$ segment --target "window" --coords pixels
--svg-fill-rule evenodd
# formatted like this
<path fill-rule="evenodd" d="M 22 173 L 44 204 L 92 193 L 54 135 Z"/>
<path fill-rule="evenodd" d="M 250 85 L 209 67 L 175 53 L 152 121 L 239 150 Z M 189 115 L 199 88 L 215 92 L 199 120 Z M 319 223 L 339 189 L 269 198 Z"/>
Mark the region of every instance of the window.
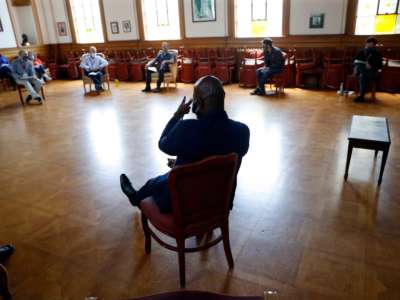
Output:
<path fill-rule="evenodd" d="M 102 22 L 100 13 L 99 0 L 70 0 L 71 8 L 74 24 L 77 42 L 80 43 L 99 43 L 104 42 L 104 38 L 103 31 Z"/>
<path fill-rule="evenodd" d="M 178 4 L 178 0 L 142 0 L 142 4 L 143 18 L 145 38 L 147 40 L 173 40 L 180 39 L 179 8 Z"/>
<path fill-rule="evenodd" d="M 358 35 L 383 34 L 391 34 L 400 33 L 400 0 L 359 0 L 358 4 L 356 20 L 356 28 L 355 33 Z"/>
<path fill-rule="evenodd" d="M 282 30 L 283 0 L 235 0 L 235 27 L 236 37 L 242 38 L 251 37 L 282 36 Z"/>

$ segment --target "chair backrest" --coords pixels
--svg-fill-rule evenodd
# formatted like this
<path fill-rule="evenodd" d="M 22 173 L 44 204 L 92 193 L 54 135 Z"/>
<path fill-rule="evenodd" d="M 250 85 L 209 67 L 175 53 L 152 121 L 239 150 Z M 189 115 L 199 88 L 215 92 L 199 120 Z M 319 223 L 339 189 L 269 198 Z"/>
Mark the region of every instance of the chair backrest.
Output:
<path fill-rule="evenodd" d="M 222 222 L 227 221 L 229 214 L 229 205 L 231 200 L 236 173 L 237 163 L 237 156 L 234 152 L 230 154 L 222 156 L 213 156 L 198 162 L 188 165 L 175 167 L 169 174 L 169 187 L 171 198 L 174 217 L 178 228 L 186 235 L 191 234 L 196 234 L 202 229 L 206 229 L 210 230 L 218 226 Z"/>
<path fill-rule="evenodd" d="M 170 71 L 172 74 L 173 79 L 176 81 L 178 72 L 178 50 L 172 49 L 168 51 L 174 56 L 174 63 L 171 63 L 169 66 Z"/>

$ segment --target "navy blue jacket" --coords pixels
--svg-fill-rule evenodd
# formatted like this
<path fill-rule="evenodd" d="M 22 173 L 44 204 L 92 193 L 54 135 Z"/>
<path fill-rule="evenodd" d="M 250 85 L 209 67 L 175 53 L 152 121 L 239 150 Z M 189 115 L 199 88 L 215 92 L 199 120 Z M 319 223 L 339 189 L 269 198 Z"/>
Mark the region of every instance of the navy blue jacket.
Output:
<path fill-rule="evenodd" d="M 159 143 L 159 148 L 165 153 L 172 156 L 177 156 L 176 165 L 182 165 L 192 163 L 203 159 L 213 155 L 225 155 L 233 152 L 238 154 L 238 172 L 242 158 L 248 152 L 250 132 L 249 129 L 245 124 L 229 119 L 226 111 L 214 111 L 199 119 L 186 119 L 184 120 L 173 117 L 168 123 L 162 133 Z M 171 209 L 168 186 L 168 173 L 154 179 L 157 183 L 158 187 L 153 195 L 152 195 L 160 209 L 161 212 L 169 212 Z"/>

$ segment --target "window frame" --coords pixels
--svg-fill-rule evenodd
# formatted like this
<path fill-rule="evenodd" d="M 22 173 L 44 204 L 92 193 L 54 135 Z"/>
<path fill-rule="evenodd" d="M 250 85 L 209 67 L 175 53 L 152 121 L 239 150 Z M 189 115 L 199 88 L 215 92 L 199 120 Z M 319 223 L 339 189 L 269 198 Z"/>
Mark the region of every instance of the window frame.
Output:
<path fill-rule="evenodd" d="M 397 2 L 396 7 L 394 13 L 379 13 L 380 3 L 381 5 L 381 0 L 378 0 L 378 2 L 376 16 L 381 15 L 387 15 L 396 14 L 400 14 L 399 10 L 399 6 L 400 0 L 396 0 Z"/>
<path fill-rule="evenodd" d="M 76 33 L 77 28 L 75 22 L 72 7 L 71 0 L 66 0 L 66 4 L 68 17 L 70 26 L 72 41 L 75 44 L 85 45 L 92 44 L 99 44 L 109 42 L 107 35 L 105 24 L 105 18 L 102 0 L 97 0 L 99 7 L 100 15 L 100 19 L 103 36 L 103 42 L 98 42 L 82 43 L 78 42 L 77 31 Z"/>

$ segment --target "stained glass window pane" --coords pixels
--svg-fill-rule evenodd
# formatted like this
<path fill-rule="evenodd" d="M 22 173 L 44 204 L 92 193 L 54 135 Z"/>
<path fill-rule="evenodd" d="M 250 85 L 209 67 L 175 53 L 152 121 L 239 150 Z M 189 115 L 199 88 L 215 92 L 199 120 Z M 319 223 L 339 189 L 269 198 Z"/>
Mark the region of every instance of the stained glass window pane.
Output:
<path fill-rule="evenodd" d="M 400 32 L 400 15 L 397 16 L 397 21 L 396 26 L 395 33 L 399 34 Z"/>
<path fill-rule="evenodd" d="M 397 15 L 393 14 L 391 15 L 378 15 L 376 16 L 375 25 L 375 33 L 380 34 L 393 34 L 395 29 L 396 23 L 396 19 Z"/>
<path fill-rule="evenodd" d="M 282 32 L 283 4 L 283 0 L 255 0 L 251 1 L 247 0 L 235 0 L 235 35 L 240 38 L 252 37 L 281 36 Z M 253 11 L 257 9 L 257 12 Z"/>
<path fill-rule="evenodd" d="M 99 43 L 104 42 L 104 39 L 102 23 L 100 12 L 99 1 L 97 0 L 70 0 L 72 14 L 75 27 L 76 38 L 78 43 Z"/>
<path fill-rule="evenodd" d="M 179 7 L 178 0 L 142 0 L 143 22 L 144 26 L 145 40 L 175 40 L 180 39 Z"/>
<path fill-rule="evenodd" d="M 379 14 L 394 14 L 396 13 L 397 3 L 398 0 L 380 0 L 379 3 L 378 15 Z"/>
<path fill-rule="evenodd" d="M 155 0 L 156 7 L 157 21 L 157 25 L 160 26 L 168 26 L 169 24 L 169 20 L 168 9 L 167 0 Z"/>
<path fill-rule="evenodd" d="M 359 0 L 358 3 L 357 16 L 375 16 L 377 11 L 378 1 L 379 0 Z"/>
<path fill-rule="evenodd" d="M 356 23 L 356 27 L 355 34 L 360 35 L 365 35 L 374 34 L 375 26 L 375 16 L 370 16 L 366 17 L 357 17 Z"/>
<path fill-rule="evenodd" d="M 252 21 L 266 21 L 267 19 L 267 1 L 265 0 L 252 0 Z"/>

